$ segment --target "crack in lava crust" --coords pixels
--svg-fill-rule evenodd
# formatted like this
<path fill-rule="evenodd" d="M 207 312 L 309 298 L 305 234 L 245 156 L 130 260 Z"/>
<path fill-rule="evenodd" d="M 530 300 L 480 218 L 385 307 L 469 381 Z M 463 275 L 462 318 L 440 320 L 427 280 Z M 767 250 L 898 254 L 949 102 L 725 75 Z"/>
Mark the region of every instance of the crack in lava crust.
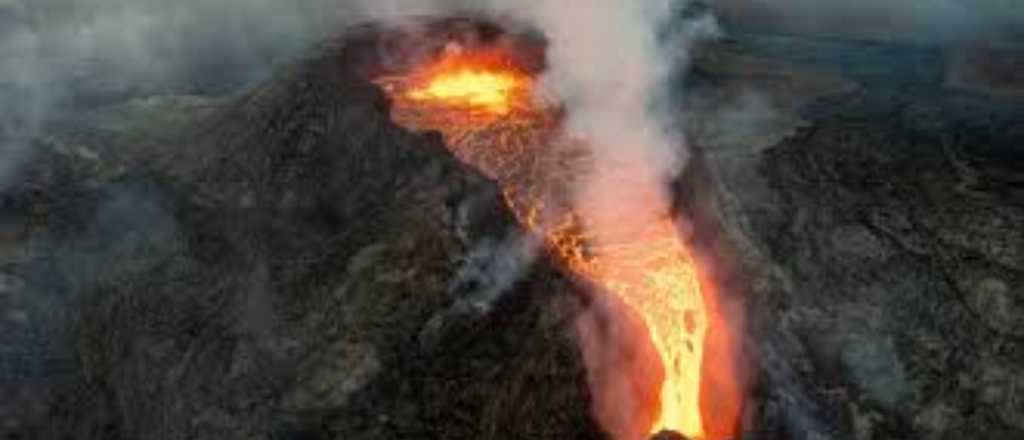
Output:
<path fill-rule="evenodd" d="M 631 398 L 640 398 L 638 411 L 626 414 L 630 428 L 611 433 L 618 439 L 634 440 L 662 430 L 674 430 L 693 438 L 723 439 L 734 436 L 739 404 L 725 406 L 725 413 L 707 417 L 701 414 L 701 390 L 705 340 L 708 330 L 708 292 L 702 290 L 695 264 L 668 210 L 657 215 L 658 221 L 643 226 L 630 225 L 628 233 L 602 236 L 603 228 L 593 228 L 572 209 L 569 191 L 589 170 L 590 163 L 584 142 L 561 134 L 562 114 L 554 99 L 542 97 L 534 78 L 496 53 L 465 54 L 455 49 L 434 64 L 404 75 L 378 78 L 377 82 L 393 97 L 393 119 L 412 130 L 440 130 L 453 154 L 501 184 L 506 202 L 526 229 L 544 236 L 548 247 L 570 270 L 613 293 L 639 316 L 659 359 L 656 371 L 634 383 L 652 383 L 653 390 L 642 390 Z M 600 390 L 594 392 L 597 418 L 624 416 L 602 413 L 619 411 L 613 397 L 604 397 L 606 409 L 602 409 Z M 656 209 L 664 203 L 657 191 L 640 190 L 636 194 Z M 644 182 L 635 182 L 625 169 L 620 184 L 644 187 Z M 628 226 L 631 213 L 622 213 L 617 221 Z M 705 427 L 705 420 L 717 420 L 714 427 Z"/>

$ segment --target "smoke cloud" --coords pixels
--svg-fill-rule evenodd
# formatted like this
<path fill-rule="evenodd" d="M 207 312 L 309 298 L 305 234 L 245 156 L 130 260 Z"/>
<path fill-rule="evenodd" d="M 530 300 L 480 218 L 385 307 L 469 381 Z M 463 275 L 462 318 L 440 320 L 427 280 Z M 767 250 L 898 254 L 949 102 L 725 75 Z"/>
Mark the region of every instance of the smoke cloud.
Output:
<path fill-rule="evenodd" d="M 409 7 L 401 1 L 375 2 L 365 10 L 371 15 L 385 18 L 413 13 L 471 11 L 511 18 L 540 30 L 549 41 L 543 89 L 555 91 L 569 111 L 565 135 L 584 139 L 589 149 L 588 162 L 572 188 L 573 208 L 580 216 L 595 247 L 641 242 L 649 227 L 664 221 L 671 213 L 668 183 L 681 171 L 687 158 L 685 142 L 671 112 L 666 111 L 668 82 L 687 62 L 690 43 L 719 33 L 717 23 L 709 13 L 692 13 L 689 1 L 657 0 L 630 1 L 616 0 L 510 0 L 506 1 L 440 1 Z M 595 296 L 591 309 L 580 318 L 575 329 L 582 350 L 594 401 L 594 416 L 612 437 L 621 440 L 646 439 L 654 416 L 651 402 L 656 401 L 662 372 L 659 355 L 649 341 L 643 320 L 620 299 L 610 294 Z"/>
<path fill-rule="evenodd" d="M 688 155 L 680 126 L 667 108 L 670 104 L 669 81 L 688 61 L 689 44 L 720 33 L 715 19 L 704 9 L 694 13 L 690 1 L 656 0 L 631 1 L 615 0 L 512 0 L 504 1 L 438 1 L 409 8 L 400 1 L 376 2 L 366 10 L 376 17 L 436 12 L 473 11 L 510 18 L 540 30 L 548 40 L 547 56 L 548 68 L 543 77 L 544 89 L 556 92 L 567 109 L 566 136 L 584 139 L 589 149 L 588 162 L 571 189 L 574 209 L 581 217 L 594 247 L 606 247 L 643 241 L 651 226 L 664 222 L 671 214 L 669 184 L 683 168 Z M 650 344 L 644 322 L 624 301 L 610 293 L 596 295 L 591 308 L 578 321 L 575 330 L 583 353 L 594 402 L 593 414 L 611 436 L 619 440 L 646 439 L 655 416 L 652 412 L 663 373 L 658 353 Z"/>
<path fill-rule="evenodd" d="M 590 170 L 573 190 L 577 207 L 600 245 L 628 241 L 641 232 L 634 228 L 654 222 L 669 212 L 667 184 L 688 160 L 682 132 L 659 109 L 666 99 L 665 86 L 674 73 L 685 66 L 690 43 L 719 32 L 714 18 L 709 13 L 681 20 L 691 0 L 290 0 L 0 0 L 0 108 L 0 191 L 16 177 L 21 165 L 32 158 L 32 139 L 45 133 L 49 124 L 66 114 L 134 97 L 159 94 L 230 94 L 266 77 L 278 63 L 289 60 L 315 42 L 355 22 L 413 15 L 476 11 L 514 17 L 538 27 L 549 38 L 549 68 L 544 81 L 567 101 L 569 134 L 586 138 L 592 147 Z M 893 23 L 893 29 L 913 34 L 973 37 L 1006 30 L 1024 21 L 1024 10 L 1013 0 L 882 1 L 754 0 L 715 0 L 715 8 L 729 16 L 776 24 L 826 30 L 837 25 L 869 31 L 880 23 Z M 598 413 L 609 431 L 630 440 L 638 436 L 627 411 L 613 415 Z M 595 338 L 583 341 L 587 356 L 606 370 L 611 360 L 622 358 Z M 609 387 L 609 394 L 595 396 L 599 408 L 628 405 L 627 385 Z M 617 304 L 613 301 L 598 302 L 599 315 L 585 317 L 581 329 L 595 329 Z M 511 278 L 494 277 L 496 289 L 484 296 L 481 304 L 490 304 Z M 518 271 L 518 265 L 495 264 L 497 270 Z M 623 323 L 608 331 L 623 332 L 634 326 Z M 649 368 L 641 363 L 627 368 Z"/>
<path fill-rule="evenodd" d="M 5 103 L 0 108 L 0 190 L 17 178 L 17 171 L 33 157 L 32 139 L 46 133 L 49 125 L 65 116 L 95 107 L 136 97 L 169 94 L 226 94 L 266 77 L 276 65 L 291 58 L 317 40 L 358 19 L 347 0 L 301 0 L 286 2 L 270 0 L 187 0 L 170 2 L 161 0 L 0 0 L 0 102 Z"/>
<path fill-rule="evenodd" d="M 297 0 L 288 2 L 257 0 L 0 0 L 0 98 L 5 104 L 0 110 L 0 186 L 31 156 L 31 138 L 43 131 L 46 123 L 85 104 L 94 105 L 126 97 L 167 93 L 226 93 L 266 76 L 276 63 L 289 59 L 318 39 L 336 32 L 348 24 L 367 19 L 468 10 L 497 12 L 527 18 L 552 34 L 556 76 L 596 86 L 604 66 L 592 63 L 615 63 L 615 70 L 656 79 L 665 72 L 637 70 L 672 65 L 672 58 L 662 59 L 666 52 L 651 51 L 651 23 L 684 3 L 661 0 L 633 2 L 601 0 L 595 1 L 546 2 L 537 0 Z M 860 34 L 875 32 L 928 41 L 1009 40 L 1021 43 L 1024 4 L 1013 0 L 865 1 L 861 2 L 798 0 L 713 0 L 714 8 L 723 16 L 744 26 Z M 601 115 L 577 113 L 573 121 L 580 131 L 605 130 Z M 620 108 L 637 107 L 637 102 L 618 101 L 610 95 L 624 96 L 636 90 L 608 89 L 602 100 Z M 574 95 L 600 114 L 603 104 L 576 90 Z M 571 79 L 571 62 L 590 66 L 589 71 Z M 656 54 L 638 67 L 627 63 Z M 639 89 L 646 85 L 636 82 L 618 84 Z M 577 52 L 580 42 L 595 50 Z M 628 46 L 642 51 L 622 53 Z"/>
<path fill-rule="evenodd" d="M 0 30 L 0 100 L 18 104 L 0 110 L 0 185 L 17 178 L 18 168 L 32 157 L 31 140 L 46 132 L 50 124 L 72 113 L 136 97 L 163 94 L 230 94 L 266 77 L 277 63 L 289 60 L 321 38 L 336 33 L 349 24 L 369 19 L 387 19 L 418 14 L 442 14 L 469 11 L 515 18 L 539 28 L 549 39 L 549 69 L 543 81 L 567 100 L 569 135 L 586 138 L 592 147 L 590 168 L 573 189 L 576 205 L 600 245 L 629 241 L 640 232 L 631 228 L 653 223 L 669 213 L 667 185 L 686 160 L 683 139 L 656 109 L 669 76 L 686 60 L 687 44 L 698 35 L 718 29 L 708 15 L 679 28 L 670 22 L 690 1 L 654 0 L 574 0 L 557 2 L 538 0 L 460 0 L 410 1 L 305 0 L 286 2 L 271 0 L 0 0 L 0 22 L 11 23 Z M 620 411 L 618 406 L 630 399 L 643 400 L 636 388 L 652 389 L 649 384 L 613 383 L 615 377 L 650 377 L 652 353 L 620 352 L 630 341 L 645 340 L 623 334 L 643 330 L 619 310 L 624 307 L 611 299 L 597 302 L 595 314 L 581 320 L 580 332 L 596 390 L 596 415 L 617 438 L 632 440 L 646 435 L 634 416 L 641 403 Z M 486 308 L 514 277 L 497 273 L 494 288 L 476 300 Z M 514 264 L 498 264 L 486 270 L 518 272 Z M 640 369 L 633 374 L 615 370 L 619 368 Z"/>
<path fill-rule="evenodd" d="M 624 77 L 596 99 L 581 91 L 593 87 L 559 87 L 580 104 L 572 122 L 579 132 L 614 131 L 606 123 L 608 102 L 622 114 L 637 115 L 638 102 L 620 99 L 647 86 L 635 78 L 658 79 L 681 53 L 660 51 L 652 45 L 652 24 L 689 2 L 658 0 L 634 2 L 602 0 L 592 1 L 547 2 L 536 0 L 298 0 L 286 2 L 267 0 L 0 0 L 0 98 L 5 104 L 0 110 L 0 186 L 31 156 L 31 138 L 43 131 L 46 123 L 79 108 L 134 96 L 176 93 L 226 93 L 266 76 L 276 63 L 287 60 L 317 40 L 355 22 L 367 19 L 460 11 L 487 11 L 522 17 L 545 29 L 553 39 L 554 83 L 598 86 L 605 67 L 612 67 Z M 714 7 L 721 15 L 746 26 L 817 31 L 889 33 L 927 41 L 1010 39 L 1020 42 L 1024 5 L 1012 0 L 865 1 L 861 2 L 794 0 L 714 0 Z M 636 136 L 661 136 L 655 132 Z"/>
<path fill-rule="evenodd" d="M 546 80 L 566 98 L 570 109 L 568 129 L 571 135 L 584 137 L 590 147 L 591 167 L 575 189 L 575 205 L 596 247 L 643 242 L 644 231 L 670 215 L 668 183 L 682 168 L 686 155 L 684 140 L 657 107 L 670 74 L 685 61 L 690 34 L 660 35 L 668 20 L 685 3 L 662 0 L 626 2 L 607 0 L 589 1 L 546 2 L 532 10 L 533 20 L 552 41 L 548 54 L 551 67 Z M 609 297 L 595 302 L 595 309 L 580 320 L 577 330 L 581 342 L 593 396 L 595 417 L 616 440 L 644 439 L 651 424 L 650 403 L 655 400 L 661 361 L 652 347 L 638 347 L 637 341 L 647 341 L 646 330 L 626 305 Z M 715 30 L 703 21 L 704 28 Z"/>

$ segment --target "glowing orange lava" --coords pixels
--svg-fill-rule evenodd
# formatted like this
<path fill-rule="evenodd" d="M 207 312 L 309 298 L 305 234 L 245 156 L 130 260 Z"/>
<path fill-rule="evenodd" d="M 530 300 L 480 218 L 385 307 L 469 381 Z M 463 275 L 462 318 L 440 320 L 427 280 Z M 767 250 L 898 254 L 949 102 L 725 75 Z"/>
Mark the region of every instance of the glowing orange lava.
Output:
<path fill-rule="evenodd" d="M 401 95 L 405 99 L 427 105 L 441 103 L 449 109 L 460 109 L 464 111 L 483 110 L 499 116 L 505 115 L 512 111 L 512 103 L 521 103 L 528 87 L 529 78 L 527 74 L 513 65 L 508 60 L 493 53 L 463 54 L 460 46 L 449 46 L 448 55 L 435 65 L 431 66 L 408 80 L 405 85 L 408 89 Z"/>
<path fill-rule="evenodd" d="M 393 115 L 397 122 L 410 128 L 440 130 L 454 154 L 501 184 L 507 203 L 522 224 L 545 237 L 548 247 L 573 271 L 612 292 L 642 316 L 649 337 L 660 358 L 662 374 L 658 398 L 645 406 L 643 435 L 671 429 L 691 438 L 717 440 L 735 437 L 741 399 L 738 379 L 725 378 L 717 372 L 735 373 L 732 340 L 709 289 L 702 289 L 701 277 L 671 215 L 666 210 L 649 224 L 629 226 L 628 233 L 611 233 L 603 228 L 583 227 L 589 224 L 570 203 L 567 190 L 588 165 L 586 149 L 578 142 L 559 135 L 560 116 L 556 106 L 538 99 L 533 78 L 496 57 L 475 58 L 456 53 L 411 75 L 377 80 L 394 97 Z M 648 198 L 656 210 L 665 200 L 640 188 L 637 197 Z M 712 349 L 712 363 L 705 359 L 706 340 L 729 345 Z M 638 185 L 625 175 L 622 185 Z M 616 224 L 629 224 L 627 212 Z"/>
<path fill-rule="evenodd" d="M 702 363 L 707 322 L 703 299 L 693 261 L 680 239 L 676 226 L 668 216 L 634 234 L 627 234 L 629 242 L 611 245 L 594 251 L 595 257 L 586 265 L 579 269 L 615 293 L 644 317 L 652 342 L 660 355 L 664 375 L 652 428 L 648 432 L 653 433 L 663 430 L 673 430 L 694 438 L 705 438 L 699 402 Z"/>
<path fill-rule="evenodd" d="M 509 95 L 516 86 L 517 81 L 513 75 L 493 72 L 479 72 L 467 69 L 435 78 L 431 83 L 424 88 L 415 90 L 409 94 L 410 98 L 421 101 L 436 99 L 480 107 L 499 114 L 504 114 L 508 112 Z"/>

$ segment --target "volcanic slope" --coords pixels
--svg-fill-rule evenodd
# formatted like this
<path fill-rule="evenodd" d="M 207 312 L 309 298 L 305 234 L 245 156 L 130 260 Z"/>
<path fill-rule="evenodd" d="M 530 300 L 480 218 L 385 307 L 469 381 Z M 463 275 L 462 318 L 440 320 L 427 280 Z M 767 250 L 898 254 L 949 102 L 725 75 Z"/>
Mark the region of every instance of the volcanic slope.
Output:
<path fill-rule="evenodd" d="M 0 428 L 4 437 L 104 439 L 135 438 L 255 439 L 264 438 L 424 439 L 603 438 L 590 419 L 585 372 L 566 327 L 586 300 L 544 253 L 534 254 L 493 183 L 452 157 L 436 135 L 414 135 L 390 123 L 386 95 L 351 72 L 351 47 L 339 43 L 290 66 L 271 81 L 229 102 L 179 99 L 132 102 L 80 120 L 23 175 L 22 183 L 4 195 L 33 225 L 19 242 L 45 243 L 9 269 L 32 289 L 56 289 L 76 305 L 67 366 L 48 378 L 49 409 L 32 421 Z M 180 114 L 167 124 L 104 124 L 111 116 L 147 113 Z M 490 276 L 490 267 L 512 261 L 521 273 L 507 286 Z M 479 300 L 504 287 L 515 292 L 481 310 Z M 75 262 L 93 261 L 89 279 L 76 278 Z M 43 286 L 40 272 L 60 281 Z"/>
<path fill-rule="evenodd" d="M 655 366 L 606 369 L 596 361 L 591 367 L 592 388 L 613 394 L 605 384 L 614 380 L 634 384 L 631 393 L 641 403 L 630 417 L 629 429 L 644 433 L 666 429 L 682 430 L 691 435 L 730 439 L 736 434 L 742 397 L 733 359 L 731 333 L 720 315 L 710 313 L 717 301 L 716 293 L 699 285 L 696 265 L 676 223 L 668 216 L 624 234 L 621 230 L 635 219 L 618 218 L 601 230 L 586 230 L 570 199 L 590 172 L 593 151 L 586 141 L 566 135 L 561 124 L 564 115 L 556 97 L 548 96 L 546 87 L 506 51 L 494 46 L 464 46 L 451 43 L 436 60 L 430 60 L 403 73 L 377 79 L 395 100 L 393 112 L 396 122 L 411 128 L 440 131 L 457 157 L 495 179 L 502 187 L 505 200 L 522 225 L 538 233 L 566 267 L 603 289 L 597 295 L 615 295 L 644 322 L 635 335 L 621 330 L 620 343 L 612 336 L 595 343 L 590 352 L 614 352 L 610 347 L 622 346 L 624 351 L 634 350 L 650 339 Z M 596 398 L 597 414 L 624 414 L 618 397 L 610 397 L 606 403 Z M 619 169 L 615 178 L 624 186 L 645 187 L 628 169 Z M 705 335 L 717 334 L 714 348 L 721 356 L 704 359 Z M 638 190 L 630 195 L 655 207 L 659 197 Z M 702 411 L 702 397 L 716 407 L 714 411 Z M 581 322 L 581 334 L 594 334 L 593 330 Z M 618 438 L 634 438 L 639 434 L 618 432 Z"/>

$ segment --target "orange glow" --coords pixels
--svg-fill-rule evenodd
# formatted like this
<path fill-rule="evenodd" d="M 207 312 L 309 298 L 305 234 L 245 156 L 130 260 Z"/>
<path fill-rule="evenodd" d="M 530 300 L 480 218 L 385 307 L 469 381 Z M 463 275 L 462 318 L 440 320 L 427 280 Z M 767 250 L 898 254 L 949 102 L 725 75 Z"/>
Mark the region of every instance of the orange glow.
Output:
<path fill-rule="evenodd" d="M 654 421 L 647 433 L 669 430 L 680 432 L 690 438 L 705 438 L 705 433 L 700 408 L 701 369 L 707 323 L 701 289 L 693 261 L 680 239 L 675 224 L 668 216 L 635 234 L 629 234 L 629 242 L 593 250 L 594 257 L 588 261 L 574 262 L 574 269 L 597 281 L 620 297 L 644 318 L 651 340 L 661 359 L 663 375 L 658 401 L 650 403 Z"/>
<path fill-rule="evenodd" d="M 511 94 L 517 85 L 516 76 L 506 73 L 480 72 L 466 69 L 434 78 L 426 87 L 410 92 L 409 97 L 415 100 L 442 100 L 457 104 L 484 108 L 495 113 L 504 114 L 508 112 L 508 104 Z"/>
<path fill-rule="evenodd" d="M 464 54 L 459 46 L 448 46 L 446 55 L 437 63 L 410 77 L 405 78 L 402 85 L 403 89 L 400 93 L 403 99 L 428 106 L 441 104 L 450 111 L 457 109 L 463 112 L 481 110 L 500 116 L 511 113 L 513 104 L 522 104 L 531 80 L 525 72 L 517 68 L 508 60 L 493 52 L 475 53 L 471 55 Z"/>
<path fill-rule="evenodd" d="M 661 355 L 665 377 L 662 385 L 658 415 L 652 431 L 667 429 L 675 430 L 695 439 L 704 435 L 699 405 L 700 367 L 703 357 L 704 341 L 707 325 L 704 307 L 692 260 L 680 242 L 675 225 L 669 219 L 655 225 L 649 236 L 621 250 L 622 254 L 607 258 L 611 263 L 600 278 L 614 280 L 620 287 L 613 289 L 640 311 L 647 320 L 653 343 Z"/>
<path fill-rule="evenodd" d="M 560 133 L 561 114 L 556 105 L 537 98 L 535 79 L 496 56 L 471 57 L 456 53 L 407 76 L 382 78 L 377 82 L 392 94 L 394 119 L 408 128 L 440 130 L 453 154 L 501 184 L 507 204 L 525 228 L 543 235 L 549 248 L 570 270 L 612 293 L 640 316 L 660 361 L 660 370 L 650 381 L 658 388 L 637 393 L 641 396 L 653 396 L 633 422 L 644 426 L 627 431 L 646 435 L 669 429 L 695 439 L 722 440 L 736 437 L 742 396 L 732 335 L 721 314 L 713 290 L 706 288 L 693 258 L 656 188 L 646 191 L 643 183 L 631 181 L 632 176 L 622 175 L 622 184 L 642 188 L 635 194 L 655 211 L 657 220 L 638 228 L 630 224 L 628 233 L 607 234 L 600 228 L 585 228 L 588 223 L 570 203 L 568 188 L 572 187 L 588 165 L 587 151 L 579 140 L 568 139 Z M 622 217 L 613 223 L 627 225 L 631 219 Z M 722 346 L 708 347 L 709 340 Z M 616 440 L 641 440 L 637 438 L 620 438 Z"/>

